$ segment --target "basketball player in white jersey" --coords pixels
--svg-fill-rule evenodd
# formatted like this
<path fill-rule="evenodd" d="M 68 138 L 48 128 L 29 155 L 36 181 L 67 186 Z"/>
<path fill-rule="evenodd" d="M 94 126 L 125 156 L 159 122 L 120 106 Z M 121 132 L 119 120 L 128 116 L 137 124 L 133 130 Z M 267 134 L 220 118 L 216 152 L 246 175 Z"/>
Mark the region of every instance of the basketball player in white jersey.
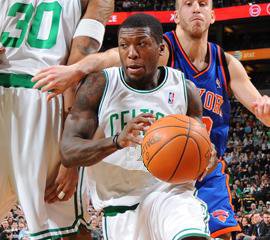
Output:
<path fill-rule="evenodd" d="M 0 41 L 3 46 L 0 50 L 1 55 L 0 72 L 0 132 L 1 136 L 0 145 L 0 218 L 3 218 L 18 200 L 22 206 L 32 238 L 39 239 L 50 239 L 69 235 L 77 232 L 80 225 L 88 223 L 85 217 L 86 209 L 82 200 L 84 191 L 82 183 L 83 172 L 75 168 L 68 169 L 60 164 L 59 142 L 62 130 L 64 109 L 62 96 L 56 97 L 49 104 L 46 100 L 58 93 L 56 89 L 46 94 L 37 89 L 32 89 L 33 85 L 31 78 L 42 68 L 57 64 L 74 63 L 89 53 L 98 51 L 103 39 L 104 26 L 113 10 L 114 0 L 71 0 L 67 1 L 63 0 L 48 1 L 44 0 L 0 0 Z M 71 54 L 68 61 L 69 50 Z"/>
<path fill-rule="evenodd" d="M 82 83 L 78 91 L 74 105 L 66 120 L 61 147 L 63 158 L 63 163 L 69 167 L 74 166 L 92 166 L 88 168 L 90 191 L 90 197 L 95 208 L 104 210 L 103 226 L 104 238 L 111 240 L 160 240 L 183 239 L 209 239 L 207 208 L 204 203 L 194 198 L 194 182 L 190 181 L 179 185 L 174 185 L 159 181 L 148 172 L 142 162 L 139 146 L 142 143 L 137 131 L 144 131 L 154 119 L 157 119 L 169 114 L 186 114 L 200 121 L 202 110 L 200 97 L 194 85 L 183 77 L 183 73 L 172 68 L 162 67 L 158 68 L 158 61 L 164 50 L 164 45 L 162 41 L 162 27 L 158 20 L 151 16 L 143 14 L 137 14 L 128 18 L 120 27 L 118 39 L 122 67 L 110 68 L 86 78 Z M 174 99 L 169 101 L 170 93 L 174 93 Z"/>

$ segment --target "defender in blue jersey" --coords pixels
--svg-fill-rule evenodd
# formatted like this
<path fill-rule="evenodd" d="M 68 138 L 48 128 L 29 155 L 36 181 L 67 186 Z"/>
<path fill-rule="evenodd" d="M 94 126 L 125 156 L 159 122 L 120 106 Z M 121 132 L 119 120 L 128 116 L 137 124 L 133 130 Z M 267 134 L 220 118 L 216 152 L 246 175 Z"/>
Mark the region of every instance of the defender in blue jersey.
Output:
<path fill-rule="evenodd" d="M 164 34 L 164 38 L 167 43 L 164 55 L 160 57 L 160 65 L 168 65 L 182 70 L 190 80 L 194 82 L 200 90 L 204 108 L 204 120 L 211 134 L 211 138 L 216 147 L 217 152 L 219 157 L 222 157 L 226 149 L 229 125 L 230 107 L 228 97 L 228 88 L 232 91 L 238 100 L 266 125 L 270 127 L 270 97 L 261 95 L 252 84 L 245 70 L 239 61 L 232 56 L 223 52 L 220 47 L 207 41 L 209 26 L 214 23 L 215 19 L 212 7 L 212 0 L 176 0 L 176 8 L 175 21 L 177 25 L 176 31 Z M 240 229 L 235 219 L 228 186 L 228 177 L 225 173 L 225 162 L 221 160 L 209 173 L 202 181 L 197 183 L 198 195 L 207 203 L 211 217 L 210 222 L 210 226 L 211 236 L 226 239 L 230 239 L 230 233 Z M 42 81 L 46 77 L 62 81 L 73 81 L 82 77 L 91 72 L 95 72 L 106 67 L 120 65 L 119 50 L 115 48 L 99 54 L 94 54 L 83 59 L 78 64 L 65 67 L 61 66 L 55 67 L 53 72 L 48 71 L 46 75 L 37 77 Z M 141 47 L 148 47 L 142 42 Z"/>
<path fill-rule="evenodd" d="M 194 82 L 199 89 L 203 105 L 203 115 L 204 121 L 209 131 L 212 143 L 215 145 L 218 156 L 220 160 L 214 168 L 201 182 L 197 182 L 198 197 L 207 203 L 210 216 L 209 226 L 212 238 L 219 237 L 225 239 L 230 239 L 230 233 L 234 231 L 239 231 L 240 227 L 235 219 L 228 182 L 230 177 L 225 173 L 225 161 L 221 160 L 225 152 L 228 138 L 230 115 L 230 108 L 228 88 L 232 90 L 239 101 L 255 114 L 258 112 L 254 108 L 257 99 L 261 99 L 268 109 L 264 116 L 258 116 L 265 124 L 269 124 L 269 97 L 262 97 L 251 83 L 243 67 L 236 59 L 229 55 L 224 53 L 222 49 L 217 45 L 207 41 L 208 35 L 208 31 L 210 24 L 214 23 L 214 13 L 212 9 L 212 1 L 204 0 L 192 1 L 178 0 L 176 7 L 175 21 L 177 25 L 176 30 L 164 34 L 164 39 L 167 44 L 167 52 L 163 63 L 180 70 L 184 72 L 187 78 Z"/>
<path fill-rule="evenodd" d="M 218 157 L 221 158 L 225 152 L 228 136 L 230 116 L 230 105 L 227 86 L 229 79 L 228 69 L 223 50 L 218 45 L 211 43 L 207 44 L 208 65 L 202 70 L 196 68 L 190 61 L 177 36 L 175 31 L 164 33 L 164 39 L 167 44 L 169 52 L 168 66 L 178 69 L 185 73 L 186 77 L 195 83 L 199 89 L 203 105 L 203 120 L 206 125 L 210 135 L 212 143 L 215 145 Z M 228 175 L 224 173 L 225 167 L 225 162 L 221 159 L 216 168 L 212 173 L 207 175 L 201 182 L 197 182 L 196 187 L 198 191 L 198 197 L 205 201 L 208 205 L 208 209 L 210 214 L 210 229 L 212 237 L 216 237 L 228 231 L 240 231 L 238 224 L 234 217 L 234 212 L 231 203 L 230 190 L 228 186 Z"/>

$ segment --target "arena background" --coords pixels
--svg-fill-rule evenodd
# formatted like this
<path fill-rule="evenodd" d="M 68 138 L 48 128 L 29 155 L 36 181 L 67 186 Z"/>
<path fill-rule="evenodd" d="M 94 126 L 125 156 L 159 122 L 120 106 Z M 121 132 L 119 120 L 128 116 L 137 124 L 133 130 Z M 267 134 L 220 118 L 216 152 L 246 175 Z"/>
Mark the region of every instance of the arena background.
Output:
<path fill-rule="evenodd" d="M 265 127 L 256 120 L 253 115 L 241 106 L 232 96 L 232 115 L 229 144 L 225 159 L 228 163 L 228 169 L 230 176 L 230 185 L 232 192 L 232 199 L 237 215 L 237 219 L 242 226 L 245 233 L 250 234 L 250 229 L 252 229 L 251 221 L 254 213 L 261 213 L 266 210 L 270 210 L 270 129 Z M 223 47 L 225 51 L 232 54 L 241 61 L 249 75 L 254 85 L 264 94 L 270 95 L 270 1 L 226 0 L 215 0 L 216 23 L 210 28 L 209 40 L 219 44 Z M 163 23 L 164 31 L 169 31 L 175 28 L 173 21 L 174 0 L 125 0 L 121 1 L 116 1 L 116 8 L 107 25 L 102 51 L 117 45 L 117 29 L 119 24 L 129 15 L 139 11 L 144 11 L 155 16 Z M 10 213 L 7 219 L 7 228 L 3 226 L 4 222 L 0 227 L 0 239 L 28 239 L 27 228 L 22 212 L 17 205 Z M 102 239 L 101 226 L 100 221 L 102 213 L 96 213 L 91 206 L 89 210 L 92 214 L 93 239 Z M 3 233 L 7 230 L 11 233 L 7 236 Z M 239 237 L 235 235 L 233 239 L 243 239 Z M 245 223 L 244 219 L 248 219 L 248 223 Z"/>

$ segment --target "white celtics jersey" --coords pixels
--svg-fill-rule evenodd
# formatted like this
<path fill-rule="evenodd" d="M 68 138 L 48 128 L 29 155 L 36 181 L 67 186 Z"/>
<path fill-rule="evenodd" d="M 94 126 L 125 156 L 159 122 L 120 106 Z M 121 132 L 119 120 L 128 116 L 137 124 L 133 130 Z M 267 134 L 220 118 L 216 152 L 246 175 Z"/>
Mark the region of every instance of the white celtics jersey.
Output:
<path fill-rule="evenodd" d="M 81 7 L 80 0 L 0 0 L 0 41 L 6 48 L 6 55 L 2 64 L 0 64 L 0 73 L 14 73 L 35 75 L 39 69 L 53 65 L 66 63 L 69 49 L 77 25 L 81 17 Z"/>
<path fill-rule="evenodd" d="M 187 98 L 185 81 L 183 73 L 177 70 L 171 68 L 165 67 L 160 68 L 160 85 L 154 89 L 146 91 L 133 89 L 124 81 L 122 69 L 115 67 L 104 70 L 107 81 L 105 92 L 102 98 L 99 109 L 99 125 L 103 130 L 106 137 L 111 137 L 122 130 L 128 121 L 142 113 L 152 113 L 158 119 L 170 114 L 186 114 L 187 110 Z M 130 205 L 138 203 L 145 193 L 149 192 L 157 184 L 161 183 L 151 175 L 144 166 L 141 157 L 140 146 L 135 147 L 129 147 L 115 152 L 99 163 L 89 168 L 89 176 L 91 188 L 90 196 L 94 205 L 97 209 L 112 205 Z"/>

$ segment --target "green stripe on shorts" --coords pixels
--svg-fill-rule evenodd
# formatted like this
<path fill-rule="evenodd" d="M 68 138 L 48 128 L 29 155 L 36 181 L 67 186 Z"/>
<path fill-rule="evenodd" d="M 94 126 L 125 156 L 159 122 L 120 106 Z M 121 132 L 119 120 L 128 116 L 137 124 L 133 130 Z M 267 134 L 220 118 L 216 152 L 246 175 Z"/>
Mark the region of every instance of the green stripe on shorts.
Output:
<path fill-rule="evenodd" d="M 12 87 L 18 87 L 31 88 L 33 87 L 35 83 L 33 82 L 31 82 L 31 80 L 33 76 L 26 74 L 14 74 L 4 73 L 0 73 L 0 86 L 7 87 L 5 88 Z"/>
<path fill-rule="evenodd" d="M 172 240 L 179 240 L 189 237 L 203 237 L 207 239 L 210 239 L 210 235 L 209 234 L 204 232 L 200 229 L 196 228 L 189 228 L 185 229 L 177 233 Z"/>
<path fill-rule="evenodd" d="M 110 206 L 106 207 L 103 209 L 104 215 L 105 216 L 111 216 L 109 217 L 115 216 L 119 213 L 125 213 L 127 211 L 131 210 L 135 210 L 138 206 L 140 204 L 134 204 L 136 205 L 128 206 Z"/>

